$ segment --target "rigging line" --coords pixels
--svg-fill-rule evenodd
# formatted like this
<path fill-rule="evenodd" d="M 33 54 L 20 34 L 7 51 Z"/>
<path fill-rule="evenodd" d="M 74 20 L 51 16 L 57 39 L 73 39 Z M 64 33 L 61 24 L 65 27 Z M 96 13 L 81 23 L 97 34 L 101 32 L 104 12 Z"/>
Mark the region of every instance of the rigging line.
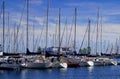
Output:
<path fill-rule="evenodd" d="M 10 34 L 11 39 L 10 37 L 11 42 L 9 43 L 11 43 L 10 50 L 12 52 L 14 52 L 14 41 L 15 43 L 14 38 L 14 29 L 15 28 L 11 29 L 11 36 Z M 16 23 L 14 23 L 13 27 L 17 26 L 16 25 Z"/>
<path fill-rule="evenodd" d="M 24 38 L 24 31 L 23 29 L 20 36 L 20 40 L 19 38 L 18 43 L 21 42 L 23 42 Z M 23 45 L 23 44 L 22 43 L 22 45 Z"/>
<path fill-rule="evenodd" d="M 111 44 L 112 48 L 111 46 L 110 54 L 112 55 L 113 49 L 113 44 Z"/>
<path fill-rule="evenodd" d="M 21 18 L 20 16 L 20 21 L 18 25 L 19 29 L 22 21 L 22 19 L 23 15 L 26 4 L 26 0 L 24 3 L 24 5 L 22 11 Z M 19 33 L 19 30 L 18 31 Z"/>
<path fill-rule="evenodd" d="M 45 21 L 44 19 L 43 24 L 43 26 L 41 30 L 41 31 L 39 38 L 38 43 L 39 45 L 42 40 L 42 36 L 44 31 Z"/>
<path fill-rule="evenodd" d="M 10 46 L 10 32 L 9 19 L 9 11 L 8 13 L 8 32 L 7 30 L 9 37 L 8 35 L 8 39 L 7 42 L 8 40 L 7 51 L 9 54 L 10 50 L 9 52 Z"/>
<path fill-rule="evenodd" d="M 97 27 L 96 26 L 98 23 L 98 18 L 99 14 L 97 12 L 97 21 L 96 19 L 95 24 L 93 28 L 94 28 L 92 33 L 95 33 L 95 31 Z M 91 39 L 94 39 L 95 41 L 95 38 L 93 38 L 94 34 L 91 34 Z M 99 8 L 98 9 L 99 11 Z"/>
<path fill-rule="evenodd" d="M 19 33 L 19 29 L 21 25 L 22 20 L 24 11 L 26 5 L 26 1 L 25 0 L 24 5 L 22 11 L 22 13 L 20 19 L 18 26 L 18 29 L 17 33 L 18 34 Z M 17 40 L 18 36 L 18 35 L 16 37 Z"/>
<path fill-rule="evenodd" d="M 57 26 L 58 26 L 58 20 L 56 20 L 56 24 L 55 24 L 55 44 L 57 44 L 57 37 L 58 37 L 58 34 L 57 33 L 59 33 L 57 32 L 58 31 Z M 56 45 L 55 46 L 56 46 Z"/>
<path fill-rule="evenodd" d="M 67 47 L 68 35 L 68 25 L 66 25 L 66 40 L 65 38 L 66 42 L 67 43 L 65 43 Z"/>
<path fill-rule="evenodd" d="M 89 25 L 88 25 L 85 32 L 82 42 L 80 48 L 81 49 L 83 45 L 85 37 L 87 33 L 87 31 L 89 27 Z"/>
<path fill-rule="evenodd" d="M 17 45 L 16 43 L 17 48 L 16 46 L 16 52 L 18 48 L 18 36 L 21 24 L 24 11 L 26 5 L 26 1 L 25 0 L 24 5 L 22 11 L 21 18 L 20 16 L 20 21 L 18 25 L 16 25 L 17 27 L 17 32 L 15 36 L 15 38 Z"/>
<path fill-rule="evenodd" d="M 40 30 L 42 30 L 40 34 L 38 43 L 40 43 L 41 39 L 42 40 L 43 28 Z"/>
<path fill-rule="evenodd" d="M 108 52 L 110 44 L 109 46 L 109 44 L 110 42 L 108 40 L 108 44 L 106 50 L 106 55 Z"/>
<path fill-rule="evenodd" d="M 68 45 L 69 45 L 71 37 L 72 29 L 74 21 L 74 17 L 73 15 L 72 24 L 70 29 L 70 33 L 68 39 L 69 37 L 68 41 Z"/>
<path fill-rule="evenodd" d="M 36 49 L 38 44 L 39 39 L 38 41 L 39 37 L 38 34 L 35 41 L 35 44 L 34 49 Z"/>
<path fill-rule="evenodd" d="M 60 46 L 62 45 L 63 38 L 65 30 L 65 28 L 67 25 L 67 19 L 66 17 L 66 22 L 63 30 L 61 39 Z"/>

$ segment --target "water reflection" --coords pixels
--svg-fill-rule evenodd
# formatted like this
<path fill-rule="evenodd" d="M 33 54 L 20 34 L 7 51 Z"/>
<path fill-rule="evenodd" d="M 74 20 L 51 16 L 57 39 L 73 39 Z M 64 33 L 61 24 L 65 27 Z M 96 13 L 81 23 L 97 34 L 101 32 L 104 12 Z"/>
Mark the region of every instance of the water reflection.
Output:
<path fill-rule="evenodd" d="M 103 66 L 99 67 L 87 67 L 73 68 L 69 68 L 65 69 L 63 68 L 57 69 L 59 68 L 47 69 L 36 69 L 38 70 L 31 69 L 27 69 L 16 71 L 12 70 L 14 71 L 10 70 L 12 71 L 6 70 L 0 70 L 0 79 L 119 79 L 120 77 L 120 66 Z M 108 72 L 110 73 L 105 73 Z"/>
<path fill-rule="evenodd" d="M 91 73 L 92 72 L 94 67 L 93 66 L 89 66 L 91 67 L 88 67 L 88 71 Z"/>
<path fill-rule="evenodd" d="M 60 68 L 61 73 L 62 72 L 66 72 L 67 70 L 67 68 Z"/>
<path fill-rule="evenodd" d="M 25 69 L 27 70 L 22 70 L 21 72 L 21 76 L 22 78 L 20 79 L 35 79 L 33 78 L 38 79 L 40 78 L 38 77 L 47 77 L 54 71 L 51 69 L 37 69 L 39 70 L 35 69 L 37 70 L 33 69 Z M 33 77 L 33 75 L 34 75 L 34 76 Z"/>

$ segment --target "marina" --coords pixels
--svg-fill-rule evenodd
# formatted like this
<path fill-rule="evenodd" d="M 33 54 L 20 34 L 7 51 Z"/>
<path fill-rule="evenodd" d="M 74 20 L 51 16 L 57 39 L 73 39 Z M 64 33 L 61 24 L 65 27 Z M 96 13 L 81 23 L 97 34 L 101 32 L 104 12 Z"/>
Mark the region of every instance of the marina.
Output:
<path fill-rule="evenodd" d="M 64 56 L 52 56 L 46 57 L 43 55 L 21 55 L 22 54 L 15 56 L 16 55 L 12 56 L 2 56 L 0 59 L 0 69 L 2 70 L 6 69 L 4 70 L 9 69 L 14 69 L 12 70 L 16 69 L 20 70 L 21 69 L 42 69 L 57 68 L 69 68 L 74 67 L 72 68 L 81 67 L 86 67 L 101 66 L 111 66 L 111 65 L 115 66 L 120 64 L 119 62 L 120 62 L 119 60 L 118 62 L 115 58 L 101 57 L 102 56 L 98 57 L 94 57 L 80 56 L 66 56 L 68 57 Z"/>
<path fill-rule="evenodd" d="M 120 25 L 119 21 L 120 11 L 117 7 L 120 1 L 113 2 L 103 1 L 97 1 L 93 0 L 89 1 L 80 0 L 82 1 L 66 0 L 65 1 L 53 0 L 11 0 L 12 2 L 8 0 L 2 0 L 0 3 L 0 79 L 119 79 L 120 77 L 120 31 L 119 27 Z"/>

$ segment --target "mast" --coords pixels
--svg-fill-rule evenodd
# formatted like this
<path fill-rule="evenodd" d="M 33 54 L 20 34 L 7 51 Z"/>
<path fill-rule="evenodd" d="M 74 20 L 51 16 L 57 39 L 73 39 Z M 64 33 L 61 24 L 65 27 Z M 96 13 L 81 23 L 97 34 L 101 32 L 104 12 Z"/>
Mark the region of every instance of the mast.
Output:
<path fill-rule="evenodd" d="M 116 39 L 116 53 L 114 54 L 118 55 L 119 49 L 118 43 L 118 39 Z"/>
<path fill-rule="evenodd" d="M 13 33 L 14 37 L 13 35 L 14 42 L 13 47 L 14 45 L 13 51 L 13 53 L 17 52 L 15 50 L 16 46 L 15 45 L 16 45 L 16 41 L 15 36 L 16 36 L 15 32 L 16 22 L 14 25 L 14 35 Z"/>
<path fill-rule="evenodd" d="M 26 51 L 27 50 L 29 45 L 28 44 L 29 39 L 28 35 L 28 31 L 29 21 L 28 23 L 29 15 L 29 0 L 27 0 L 27 28 L 26 29 L 27 33 L 26 36 L 27 34 L 26 39 L 26 49 L 27 47 Z"/>
<path fill-rule="evenodd" d="M 4 53 L 4 49 L 5 37 L 4 36 L 5 32 L 4 28 L 5 30 L 5 4 L 4 0 L 3 1 L 3 51 Z"/>
<path fill-rule="evenodd" d="M 106 50 L 106 54 L 107 54 L 109 49 L 110 43 L 108 40 L 108 44 Z"/>
<path fill-rule="evenodd" d="M 76 50 L 76 18 L 77 12 L 77 8 L 75 8 L 75 16 L 74 20 L 75 24 L 74 31 L 74 53 Z"/>
<path fill-rule="evenodd" d="M 98 51 L 97 53 L 98 49 L 98 32 L 99 20 L 99 9 L 98 7 L 97 19 L 97 32 L 96 36 L 97 34 L 96 39 L 96 55 L 98 55 Z"/>
<path fill-rule="evenodd" d="M 56 26 L 55 26 L 55 44 L 57 44 L 57 37 L 58 37 L 58 27 L 57 26 L 58 26 L 58 20 L 56 20 Z M 55 45 L 56 46 L 56 45 Z"/>
<path fill-rule="evenodd" d="M 34 51 L 34 23 L 33 25 L 33 53 Z"/>
<path fill-rule="evenodd" d="M 60 29 L 60 25 L 61 27 L 60 23 L 61 17 L 60 19 L 61 13 L 61 8 L 59 8 L 59 28 L 58 33 L 59 31 L 58 35 L 59 33 L 59 46 L 58 51 L 60 54 L 60 41 L 61 43 L 60 38 L 60 32 L 61 34 Z"/>
<path fill-rule="evenodd" d="M 68 36 L 67 32 L 68 33 L 67 29 L 68 30 L 67 26 L 68 28 L 67 23 L 67 16 L 66 18 L 66 45 L 67 47 Z"/>
<path fill-rule="evenodd" d="M 10 33 L 9 20 L 9 11 L 8 14 L 8 34 L 7 32 L 8 36 L 8 43 L 7 48 L 7 52 L 10 53 Z"/>
<path fill-rule="evenodd" d="M 102 15 L 101 17 L 101 54 L 102 52 Z"/>
<path fill-rule="evenodd" d="M 110 45 L 112 46 L 110 51 L 110 55 L 112 55 L 113 48 L 113 44 Z"/>
<path fill-rule="evenodd" d="M 90 49 L 91 51 L 90 46 L 90 24 L 91 22 L 89 18 L 88 19 L 88 54 L 90 54 Z"/>
<path fill-rule="evenodd" d="M 19 49 L 18 45 L 19 47 L 18 42 L 18 36 L 19 26 L 17 24 L 16 30 L 16 34 L 15 38 L 16 42 L 16 52 L 15 53 L 19 52 L 18 51 L 18 47 Z"/>
<path fill-rule="evenodd" d="M 53 42 L 53 48 L 55 46 L 55 34 L 54 33 L 52 34 L 52 39 L 54 40 L 51 43 Z M 52 44 L 51 45 L 52 45 Z"/>
<path fill-rule="evenodd" d="M 49 16 L 48 18 L 49 10 L 49 0 L 48 1 L 47 7 L 47 11 L 46 24 L 46 40 L 45 51 L 47 49 L 48 43 L 48 20 Z"/>

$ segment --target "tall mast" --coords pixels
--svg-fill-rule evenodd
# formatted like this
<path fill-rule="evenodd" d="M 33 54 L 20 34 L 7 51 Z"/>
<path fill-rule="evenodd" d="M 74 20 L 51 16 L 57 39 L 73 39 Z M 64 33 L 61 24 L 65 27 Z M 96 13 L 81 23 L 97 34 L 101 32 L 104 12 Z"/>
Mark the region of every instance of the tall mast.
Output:
<path fill-rule="evenodd" d="M 4 38 L 5 30 L 4 31 L 5 28 L 5 9 L 4 11 L 5 7 L 5 4 L 4 0 L 3 1 L 3 51 L 4 53 L 4 49 L 5 37 Z"/>
<path fill-rule="evenodd" d="M 8 50 L 7 48 L 8 51 L 6 52 L 10 53 L 10 31 L 9 20 L 9 11 L 8 13 L 8 36 L 9 34 L 8 41 Z"/>
<path fill-rule="evenodd" d="M 34 51 L 34 23 L 33 25 L 33 53 Z"/>
<path fill-rule="evenodd" d="M 49 8 L 49 0 L 48 1 L 47 8 L 47 12 L 46 25 L 46 41 L 45 50 L 47 48 L 48 44 L 48 20 Z"/>
<path fill-rule="evenodd" d="M 116 55 L 118 55 L 119 48 L 118 50 L 119 47 L 118 44 L 118 39 L 116 39 Z"/>
<path fill-rule="evenodd" d="M 60 54 L 60 35 L 61 37 L 60 33 L 62 33 L 60 31 L 61 27 L 60 29 L 61 24 L 60 26 L 61 17 L 60 19 L 61 13 L 61 8 L 59 8 L 59 28 L 58 33 L 59 31 L 58 35 L 59 33 L 59 46 L 58 51 Z"/>
<path fill-rule="evenodd" d="M 68 37 L 67 34 L 68 36 L 67 32 L 68 33 L 67 29 L 68 31 L 67 24 L 67 16 L 66 18 L 66 47 L 67 45 Z"/>
<path fill-rule="evenodd" d="M 97 19 L 97 30 L 96 43 L 96 56 L 98 53 L 97 54 L 98 49 L 98 31 L 99 19 L 99 9 L 98 7 Z"/>
<path fill-rule="evenodd" d="M 28 44 L 29 39 L 28 35 L 28 31 L 29 21 L 28 23 L 29 15 L 29 0 L 27 0 L 27 27 L 26 30 L 27 32 L 26 36 L 27 34 L 26 39 L 26 46 L 27 50 L 29 45 Z"/>
<path fill-rule="evenodd" d="M 58 33 L 58 29 L 57 24 L 58 26 L 58 20 L 56 20 L 55 32 L 55 46 L 56 46 Z"/>
<path fill-rule="evenodd" d="M 75 24 L 74 31 L 74 51 L 76 51 L 76 18 L 77 12 L 77 8 L 75 8 L 75 16 L 74 20 Z"/>
<path fill-rule="evenodd" d="M 110 45 L 112 46 L 110 51 L 110 55 L 112 55 L 113 48 L 113 44 Z"/>
<path fill-rule="evenodd" d="M 91 51 L 90 46 L 90 24 L 91 22 L 89 18 L 88 21 L 88 54 L 90 54 L 90 49 Z"/>
<path fill-rule="evenodd" d="M 14 38 L 14 42 L 13 47 L 14 45 L 13 51 L 15 54 L 16 50 L 15 52 L 16 45 L 15 47 L 16 41 L 15 37 L 16 35 L 15 30 L 16 24 L 15 22 L 14 27 L 14 35 L 13 40 Z"/>
<path fill-rule="evenodd" d="M 101 17 L 101 54 L 102 52 L 102 15 Z"/>
<path fill-rule="evenodd" d="M 53 38 L 52 39 L 54 40 L 50 42 L 52 43 L 53 42 L 53 48 L 55 45 L 55 34 L 53 32 L 52 36 Z M 52 44 L 51 43 L 51 45 L 52 45 Z"/>
<path fill-rule="evenodd" d="M 16 34 L 15 38 L 16 42 L 16 52 L 15 53 L 19 52 L 18 51 L 18 47 L 19 49 L 18 44 L 18 34 L 19 26 L 17 24 L 16 30 Z"/>

